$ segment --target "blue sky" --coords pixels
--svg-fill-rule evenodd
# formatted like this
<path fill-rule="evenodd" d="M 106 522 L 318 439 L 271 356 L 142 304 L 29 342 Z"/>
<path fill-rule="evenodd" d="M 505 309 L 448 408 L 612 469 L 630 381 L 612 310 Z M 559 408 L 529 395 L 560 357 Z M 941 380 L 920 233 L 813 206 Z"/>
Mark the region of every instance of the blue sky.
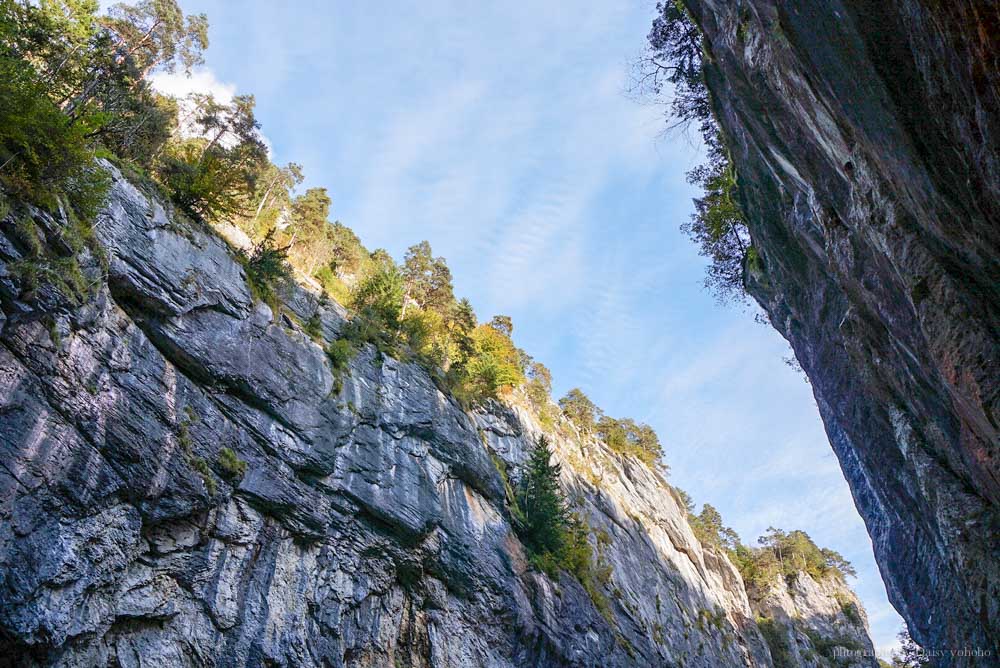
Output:
<path fill-rule="evenodd" d="M 192 82 L 221 93 L 255 93 L 261 122 L 276 161 L 303 164 L 309 185 L 329 188 L 335 217 L 354 229 L 369 248 L 385 247 L 399 259 L 407 246 L 426 238 L 450 262 L 458 295 L 470 297 L 482 320 L 497 312 L 513 316 L 517 343 L 552 369 L 557 395 L 578 385 L 611 415 L 634 417 L 655 426 L 664 444 L 672 482 L 715 506 L 748 543 L 771 526 L 805 529 L 820 545 L 837 549 L 854 563 L 860 576 L 854 584 L 869 613 L 876 647 L 890 647 L 902 622 L 887 601 L 867 536 L 823 431 L 809 385 L 782 361 L 791 351 L 775 331 L 754 322 L 752 311 L 718 306 L 701 285 L 705 262 L 677 228 L 691 215 L 693 191 L 683 174 L 699 161 L 699 145 L 694 135 L 666 134 L 662 110 L 626 96 L 628 64 L 641 50 L 653 15 L 654 0 L 589 2 L 290 2 L 182 0 L 185 11 L 209 14 L 211 43 L 207 66 Z"/>

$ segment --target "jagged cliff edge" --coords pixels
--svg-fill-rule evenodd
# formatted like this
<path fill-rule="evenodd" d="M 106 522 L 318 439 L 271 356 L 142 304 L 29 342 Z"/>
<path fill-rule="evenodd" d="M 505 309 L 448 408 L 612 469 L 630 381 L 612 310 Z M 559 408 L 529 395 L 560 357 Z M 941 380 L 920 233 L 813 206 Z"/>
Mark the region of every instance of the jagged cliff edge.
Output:
<path fill-rule="evenodd" d="M 338 382 L 323 351 L 298 325 L 320 308 L 323 340 L 333 340 L 346 322 L 344 310 L 294 286 L 285 296 L 280 316 L 252 299 L 242 270 L 225 243 L 207 228 L 184 221 L 105 164 L 115 177 L 107 205 L 93 226 L 106 256 L 85 249 L 78 258 L 87 293 L 78 295 L 57 276 L 28 285 L 26 235 L 33 233 L 52 258 L 71 254 L 60 217 L 11 202 L 0 231 L 0 664 L 23 666 L 320 666 L 828 666 L 830 653 L 844 644 L 872 650 L 860 604 L 842 583 L 816 583 L 806 575 L 752 604 L 732 563 L 696 540 L 675 493 L 654 470 L 577 435 L 567 422 L 550 434 L 569 495 L 591 527 L 602 561 L 611 567 L 605 617 L 577 581 L 566 575 L 555 581 L 531 569 L 506 517 L 503 469 L 516 473 L 541 428 L 517 397 L 466 413 L 419 367 L 362 350 Z M 226 447 L 248 464 L 244 475 L 235 477 L 219 457 Z M 870 655 L 848 664 L 871 667 Z M 767 614 L 766 640 L 757 621 Z M 861 616 L 846 613 L 846 599 Z"/>

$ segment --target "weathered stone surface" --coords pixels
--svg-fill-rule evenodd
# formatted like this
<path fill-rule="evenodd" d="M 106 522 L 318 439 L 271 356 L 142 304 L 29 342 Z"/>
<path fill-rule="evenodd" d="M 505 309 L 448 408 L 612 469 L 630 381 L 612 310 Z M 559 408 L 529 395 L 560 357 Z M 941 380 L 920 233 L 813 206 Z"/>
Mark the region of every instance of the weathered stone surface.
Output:
<path fill-rule="evenodd" d="M 684 0 L 707 36 L 707 81 L 739 175 L 741 196 L 760 263 L 749 268 L 748 287 L 792 346 L 811 382 L 828 434 L 870 532 L 891 599 L 920 643 L 931 649 L 991 651 L 990 663 L 1000 650 L 1000 565 L 997 552 L 1000 494 L 1000 224 L 1000 20 L 995 3 L 976 0 L 873 2 L 854 0 Z M 984 659 L 945 655 L 940 665 L 976 665 Z"/>
<path fill-rule="evenodd" d="M 605 617 L 578 581 L 564 574 L 558 582 L 530 569 L 523 549 L 511 530 L 499 466 L 515 476 L 540 429 L 519 398 L 466 413 L 419 367 L 362 350 L 337 379 L 321 347 L 296 326 L 320 308 L 325 344 L 344 324 L 345 311 L 293 286 L 284 297 L 293 319 L 253 303 L 238 262 L 212 233 L 174 217 L 110 168 L 116 180 L 95 229 L 109 256 L 106 282 L 96 257 L 82 255 L 83 271 L 97 278 L 85 303 L 76 303 L 56 284 L 26 294 L 12 265 L 23 257 L 7 220 L 0 222 L 0 577 L 0 664 L 24 666 L 528 666 L 769 666 L 773 663 L 738 574 L 726 558 L 701 547 L 670 487 L 651 469 L 579 436 L 564 422 L 551 437 L 564 464 L 564 485 L 593 529 L 602 562 L 611 567 Z M 218 458 L 227 447 L 248 465 L 243 477 L 232 478 Z M 46 215 L 21 207 L 14 215 Z"/>
<path fill-rule="evenodd" d="M 777 654 L 783 654 L 791 665 L 813 668 L 823 668 L 831 664 L 847 668 L 879 668 L 868 630 L 867 616 L 855 594 L 837 576 L 816 580 L 807 573 L 801 572 L 790 582 L 780 579 L 770 584 L 765 591 L 750 592 L 751 605 L 777 665 Z"/>

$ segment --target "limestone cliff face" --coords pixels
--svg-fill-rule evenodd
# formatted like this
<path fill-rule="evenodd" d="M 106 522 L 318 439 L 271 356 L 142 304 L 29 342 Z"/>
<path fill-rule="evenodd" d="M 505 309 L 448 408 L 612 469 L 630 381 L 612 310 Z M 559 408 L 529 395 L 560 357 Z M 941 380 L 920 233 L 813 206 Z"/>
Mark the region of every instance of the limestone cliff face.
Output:
<path fill-rule="evenodd" d="M 760 261 L 748 264 L 748 287 L 792 346 L 811 382 L 831 441 L 871 535 L 891 599 L 920 643 L 931 649 L 990 651 L 993 662 L 1000 647 L 1000 561 L 997 550 L 1000 491 L 1000 354 L 1000 17 L 996 3 L 979 0 L 868 2 L 857 0 L 684 0 L 707 37 L 707 82 L 738 173 L 741 196 Z M 975 665 L 983 659 L 946 656 L 940 665 Z"/>
<path fill-rule="evenodd" d="M 531 569 L 509 523 L 502 469 L 515 476 L 540 428 L 516 398 L 467 414 L 418 367 L 361 350 L 344 373 L 335 375 L 321 347 L 298 326 L 320 308 L 323 340 L 333 340 L 345 323 L 345 312 L 291 287 L 279 318 L 252 299 L 240 266 L 216 234 L 178 219 L 108 166 L 115 178 L 109 199 L 94 228 L 107 257 L 79 254 L 87 297 L 77 300 L 58 271 L 29 282 L 28 265 L 67 266 L 27 257 L 28 248 L 41 244 L 54 259 L 72 253 L 63 240 L 65 220 L 15 203 L 0 226 L 0 665 L 29 666 L 647 666 L 777 666 L 740 578 L 726 558 L 700 546 L 671 488 L 647 466 L 579 436 L 564 422 L 551 431 L 567 490 L 593 530 L 601 562 L 611 567 L 603 615 L 577 580 L 565 575 L 556 581 Z M 238 472 L 224 448 L 247 464 Z M 820 609 L 824 597 L 818 593 L 806 607 Z"/>
<path fill-rule="evenodd" d="M 878 664 L 868 630 L 867 616 L 859 600 L 844 582 L 836 577 L 816 580 L 807 573 L 801 572 L 790 580 L 780 579 L 772 583 L 763 591 L 750 591 L 750 600 L 758 625 L 765 637 L 775 666 L 799 666 L 811 668 L 825 668 L 833 666 L 876 668 Z"/>

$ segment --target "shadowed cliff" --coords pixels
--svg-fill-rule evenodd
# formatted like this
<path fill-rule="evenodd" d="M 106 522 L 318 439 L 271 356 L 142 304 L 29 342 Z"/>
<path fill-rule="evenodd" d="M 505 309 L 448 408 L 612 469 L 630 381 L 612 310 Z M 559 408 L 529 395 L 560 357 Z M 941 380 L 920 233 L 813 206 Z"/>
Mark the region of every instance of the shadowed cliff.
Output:
<path fill-rule="evenodd" d="M 1000 526 L 1000 391 L 1000 224 L 1000 16 L 995 2 L 908 0 L 898 2 L 745 0 L 684 0 L 706 38 L 705 74 L 715 112 L 737 171 L 741 204 L 759 260 L 746 266 L 746 286 L 791 345 L 811 381 L 826 429 L 869 531 L 890 597 L 923 647 L 945 651 L 939 665 L 992 665 L 1000 645 L 1000 566 L 996 540 Z M 951 656 L 950 650 L 991 651 L 990 658 Z"/>

